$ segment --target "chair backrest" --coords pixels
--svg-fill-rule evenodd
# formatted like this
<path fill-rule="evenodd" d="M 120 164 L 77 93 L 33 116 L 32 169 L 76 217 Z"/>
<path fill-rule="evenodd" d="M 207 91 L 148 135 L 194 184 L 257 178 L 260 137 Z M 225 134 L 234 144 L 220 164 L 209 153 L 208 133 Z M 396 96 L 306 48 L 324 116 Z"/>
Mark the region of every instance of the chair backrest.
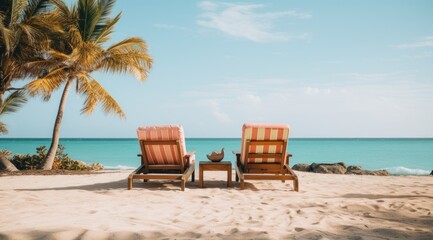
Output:
<path fill-rule="evenodd" d="M 241 154 L 240 159 L 242 164 L 247 163 L 280 163 L 284 162 L 289 134 L 289 126 L 286 124 L 254 124 L 248 123 L 243 125 Z"/>
<path fill-rule="evenodd" d="M 139 127 L 137 130 L 137 134 L 143 156 L 144 160 L 146 158 L 149 165 L 183 165 L 184 157 L 186 153 L 185 141 L 183 127 L 179 125 L 165 125 L 163 126 L 153 126 Z"/>

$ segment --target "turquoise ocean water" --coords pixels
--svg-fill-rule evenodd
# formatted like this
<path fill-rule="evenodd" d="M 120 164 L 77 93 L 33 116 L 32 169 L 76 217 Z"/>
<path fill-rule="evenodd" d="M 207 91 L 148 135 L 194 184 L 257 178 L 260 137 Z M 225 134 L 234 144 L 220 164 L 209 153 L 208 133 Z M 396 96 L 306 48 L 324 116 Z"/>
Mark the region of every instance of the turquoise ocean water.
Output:
<path fill-rule="evenodd" d="M 325 139 L 289 139 L 288 151 L 294 155 L 289 162 L 291 166 L 297 163 L 344 162 L 348 165 L 360 165 L 369 170 L 385 169 L 394 174 L 415 175 L 427 175 L 433 170 L 433 139 L 347 139 Z M 98 162 L 104 164 L 106 169 L 131 169 L 139 166 L 140 160 L 136 155 L 141 152 L 136 139 L 61 139 L 61 144 L 66 147 L 66 151 L 72 158 L 88 162 Z M 206 154 L 215 150 L 220 151 L 223 146 L 226 154 L 224 160 L 235 161 L 231 150 L 240 150 L 241 139 L 190 138 L 186 139 L 187 151 L 196 151 L 196 161 L 207 160 Z M 0 149 L 7 149 L 15 153 L 25 154 L 29 153 L 34 154 L 36 147 L 44 145 L 48 147 L 51 139 L 16 139 L 0 138 Z"/>

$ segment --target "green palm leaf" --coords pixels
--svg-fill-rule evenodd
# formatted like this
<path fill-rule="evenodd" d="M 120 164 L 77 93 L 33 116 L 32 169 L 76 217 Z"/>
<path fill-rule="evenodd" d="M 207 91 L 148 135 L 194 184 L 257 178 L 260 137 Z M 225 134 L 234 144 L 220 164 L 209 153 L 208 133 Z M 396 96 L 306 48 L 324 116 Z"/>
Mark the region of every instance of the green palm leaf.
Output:
<path fill-rule="evenodd" d="M 27 102 L 27 99 L 24 91 L 15 91 L 7 97 L 4 101 L 0 101 L 0 116 L 6 114 L 16 112 L 21 106 Z"/>
<path fill-rule="evenodd" d="M 37 14 L 40 13 L 50 10 L 50 0 L 28 0 L 28 4 L 26 8 L 24 10 L 24 17 L 23 21 L 25 21 Z"/>
<path fill-rule="evenodd" d="M 27 99 L 25 95 L 24 91 L 15 91 L 7 97 L 4 101 L 0 99 L 0 118 L 4 115 L 18 111 L 18 110 L 21 106 L 27 102 Z M 0 121 L 0 134 L 7 134 L 8 132 L 6 124 Z"/>
<path fill-rule="evenodd" d="M 95 28 L 94 34 L 93 36 L 94 40 L 92 40 L 98 44 L 102 44 L 106 42 L 110 39 L 110 35 L 113 33 L 115 24 L 120 20 L 121 14 L 120 12 L 114 19 L 110 19 L 105 22 L 104 24 L 98 25 Z"/>

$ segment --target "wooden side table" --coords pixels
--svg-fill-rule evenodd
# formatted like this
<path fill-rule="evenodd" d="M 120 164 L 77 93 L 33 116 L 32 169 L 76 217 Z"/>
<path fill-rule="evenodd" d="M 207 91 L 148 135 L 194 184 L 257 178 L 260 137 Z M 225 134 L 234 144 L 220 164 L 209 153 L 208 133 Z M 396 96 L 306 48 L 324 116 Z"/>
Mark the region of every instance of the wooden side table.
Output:
<path fill-rule="evenodd" d="M 203 189 L 203 172 L 206 171 L 227 171 L 227 187 L 231 187 L 232 177 L 232 166 L 231 162 L 218 162 L 204 161 L 200 161 L 199 164 L 199 187 Z"/>

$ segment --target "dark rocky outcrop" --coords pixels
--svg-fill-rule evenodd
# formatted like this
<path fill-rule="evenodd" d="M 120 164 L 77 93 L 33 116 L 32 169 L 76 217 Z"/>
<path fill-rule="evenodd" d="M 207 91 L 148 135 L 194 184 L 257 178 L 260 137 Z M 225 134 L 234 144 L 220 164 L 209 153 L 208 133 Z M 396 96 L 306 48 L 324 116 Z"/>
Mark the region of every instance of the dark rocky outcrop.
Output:
<path fill-rule="evenodd" d="M 294 170 L 301 171 L 318 173 L 333 174 L 345 174 L 366 175 L 387 176 L 390 174 L 385 170 L 374 170 L 376 171 L 365 170 L 360 166 L 350 166 L 346 167 L 345 163 L 341 162 L 337 163 L 313 163 L 309 165 L 304 163 L 296 164 L 291 168 Z M 432 173 L 433 175 L 433 170 Z"/>
<path fill-rule="evenodd" d="M 430 174 L 431 175 L 433 175 L 433 169 Z"/>
<path fill-rule="evenodd" d="M 317 163 L 312 163 L 309 168 L 311 169 L 311 172 L 320 173 L 326 173 L 339 174 L 343 174 L 345 173 L 347 168 L 346 167 L 344 163 L 331 163 L 333 164 L 325 163 L 321 163 L 315 164 Z"/>
<path fill-rule="evenodd" d="M 310 165 L 309 164 L 299 163 L 301 164 L 297 164 L 293 165 L 292 169 L 294 170 L 308 172 L 309 170 Z"/>

